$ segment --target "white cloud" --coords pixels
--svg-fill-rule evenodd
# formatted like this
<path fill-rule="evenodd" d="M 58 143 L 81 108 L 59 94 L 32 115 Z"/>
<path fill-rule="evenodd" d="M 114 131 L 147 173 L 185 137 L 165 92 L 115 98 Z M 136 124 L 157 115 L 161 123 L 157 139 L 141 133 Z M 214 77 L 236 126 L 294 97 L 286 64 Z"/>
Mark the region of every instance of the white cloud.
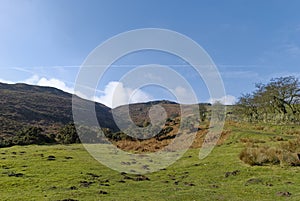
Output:
<path fill-rule="evenodd" d="M 23 83 L 24 83 L 32 85 L 36 85 L 39 80 L 39 76 L 37 75 L 33 75 L 33 76 L 23 81 L 20 82 Z"/>
<path fill-rule="evenodd" d="M 74 93 L 74 89 L 70 87 L 68 87 L 63 81 L 53 78 L 49 79 L 42 77 L 44 78 L 34 80 L 33 78 L 33 80 L 37 82 L 35 83 L 31 83 L 39 86 L 47 86 L 56 88 L 64 91 L 70 93 Z"/>
<path fill-rule="evenodd" d="M 0 83 L 13 84 L 14 84 L 14 82 L 2 79 L 0 79 Z"/>
<path fill-rule="evenodd" d="M 34 85 L 42 86 L 53 87 L 61 90 L 71 94 L 74 94 L 74 88 L 71 87 L 66 85 L 66 83 L 60 80 L 55 78 L 51 78 L 49 79 L 44 77 L 40 78 L 36 75 L 35 75 L 21 82 L 24 83 Z M 85 99 L 89 99 L 92 100 L 92 98 L 87 97 L 85 94 L 78 91 L 76 91 L 75 94 L 80 97 Z"/>
<path fill-rule="evenodd" d="M 235 104 L 236 100 L 237 100 L 236 97 L 235 97 L 231 95 L 227 95 L 221 98 L 211 98 L 207 101 L 212 104 L 218 102 L 220 102 L 225 105 L 231 105 Z"/>
<path fill-rule="evenodd" d="M 144 102 L 152 100 L 153 98 L 148 94 L 139 89 L 135 90 L 128 88 L 123 85 L 123 83 L 115 81 L 112 81 L 107 84 L 104 90 L 103 95 L 99 96 L 95 96 L 93 100 L 97 102 L 99 102 L 105 104 L 105 105 L 113 108 L 118 106 L 123 105 L 130 103 Z"/>
<path fill-rule="evenodd" d="M 153 100 L 153 97 L 148 94 L 140 89 L 134 90 L 130 88 L 126 87 L 120 82 L 113 81 L 108 83 L 105 87 L 105 89 L 102 93 L 103 95 L 92 97 L 88 97 L 81 92 L 76 91 L 75 94 L 83 98 L 95 101 L 107 105 L 105 106 L 114 107 L 131 103 L 145 102 L 148 101 Z M 41 77 L 41 79 L 38 75 L 34 75 L 26 80 L 15 82 L 0 79 L 0 82 L 9 84 L 20 83 L 24 83 L 32 85 L 44 86 L 53 87 L 64 91 L 69 93 L 74 94 L 74 88 L 67 86 L 65 82 L 54 78 L 49 78 Z M 100 91 L 95 91 L 98 92 Z"/>
<path fill-rule="evenodd" d="M 9 84 L 22 83 L 28 84 L 31 85 L 45 86 L 52 87 L 62 90 L 69 93 L 74 93 L 74 89 L 70 87 L 67 86 L 63 81 L 53 78 L 48 79 L 44 77 L 41 78 L 37 75 L 32 75 L 34 76 L 30 77 L 27 79 L 20 81 L 15 82 L 6 80 L 0 79 L 0 82 Z"/>
<path fill-rule="evenodd" d="M 176 97 L 176 101 L 177 101 L 184 104 L 193 104 L 197 102 L 197 99 L 195 94 L 193 94 L 193 92 L 181 86 L 176 87 L 174 90 L 171 90 L 172 92 Z M 196 98 L 193 98 L 194 97 Z"/>
<path fill-rule="evenodd" d="M 75 94 L 85 99 L 92 100 L 113 108 L 121 105 L 125 105 L 131 103 L 145 102 L 150 101 L 155 99 L 151 95 L 140 89 L 135 90 L 131 88 L 123 86 L 123 83 L 116 81 L 110 81 L 105 87 L 104 91 L 96 91 L 96 95 L 93 97 L 87 97 L 84 92 L 80 92 L 76 91 Z M 22 81 L 18 81 L 18 83 L 24 83 L 33 85 L 53 87 L 64 91 L 70 93 L 74 94 L 74 89 L 61 80 L 54 78 L 50 78 L 40 77 L 36 75 Z M 181 86 L 177 86 L 175 89 L 171 89 L 171 91 L 176 97 L 176 101 L 186 104 L 191 104 L 197 102 L 197 96 L 196 100 L 192 100 L 193 95 L 193 91 L 191 92 L 185 88 Z M 213 103 L 217 101 L 227 105 L 231 105 L 235 103 L 236 99 L 234 96 L 228 95 L 219 99 L 211 99 L 207 102 Z M 0 82 L 12 84 L 17 82 L 6 81 L 6 80 L 0 79 Z"/>

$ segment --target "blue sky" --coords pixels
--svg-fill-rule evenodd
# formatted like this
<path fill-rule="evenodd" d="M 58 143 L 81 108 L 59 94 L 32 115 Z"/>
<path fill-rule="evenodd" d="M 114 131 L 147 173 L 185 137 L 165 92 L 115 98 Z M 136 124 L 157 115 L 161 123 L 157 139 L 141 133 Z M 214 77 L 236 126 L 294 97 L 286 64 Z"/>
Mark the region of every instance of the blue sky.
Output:
<path fill-rule="evenodd" d="M 266 82 L 273 77 L 292 75 L 300 77 L 300 1 L 295 0 L 285 1 L 232 0 L 220 1 L 215 0 L 199 1 L 136 0 L 118 1 L 110 0 L 104 1 L 54 0 L 34 1 L 18 0 L 1 0 L 0 5 L 0 81 L 9 83 L 22 82 L 33 84 L 53 86 L 71 92 L 80 66 L 91 51 L 101 43 L 117 34 L 134 29 L 149 28 L 158 28 L 169 29 L 186 35 L 203 47 L 212 58 L 221 74 L 225 87 L 226 92 L 231 102 L 242 93 L 253 91 L 255 82 Z M 191 68 L 182 65 L 183 61 L 173 56 L 157 52 L 146 51 L 126 56 L 118 61 L 110 68 L 105 77 L 100 83 L 98 89 L 97 100 L 111 106 L 108 100 L 111 95 L 111 90 L 115 88 L 120 77 L 135 66 L 151 63 L 157 63 L 171 66 L 179 72 L 190 82 L 200 101 L 208 101 L 210 97 L 202 80 L 196 76 Z M 149 87 L 144 89 L 140 89 L 135 101 L 142 101 L 150 99 L 166 99 L 171 97 L 158 88 Z M 119 93 L 129 93 L 134 90 L 121 85 Z"/>

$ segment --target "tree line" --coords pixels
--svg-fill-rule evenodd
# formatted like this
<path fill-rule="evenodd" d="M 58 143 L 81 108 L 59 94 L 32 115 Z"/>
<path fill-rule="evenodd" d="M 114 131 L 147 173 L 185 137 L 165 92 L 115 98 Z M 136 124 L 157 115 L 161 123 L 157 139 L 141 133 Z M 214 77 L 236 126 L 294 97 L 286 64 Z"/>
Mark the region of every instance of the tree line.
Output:
<path fill-rule="evenodd" d="M 286 77 L 272 78 L 267 84 L 259 83 L 255 84 L 255 90 L 251 93 L 243 94 L 239 99 L 236 105 L 236 112 L 238 115 L 240 120 L 245 120 L 251 122 L 279 123 L 300 123 L 300 84 L 299 79 L 293 76 L 288 76 Z"/>
<path fill-rule="evenodd" d="M 70 123 L 60 128 L 57 134 L 45 134 L 43 129 L 39 127 L 34 126 L 30 126 L 26 127 L 19 131 L 17 131 L 15 135 L 8 137 L 0 137 L 0 147 L 7 147 L 17 145 L 25 145 L 36 144 L 40 145 L 45 144 L 54 144 L 58 143 L 63 144 L 80 143 L 80 140 L 76 131 L 74 124 Z"/>

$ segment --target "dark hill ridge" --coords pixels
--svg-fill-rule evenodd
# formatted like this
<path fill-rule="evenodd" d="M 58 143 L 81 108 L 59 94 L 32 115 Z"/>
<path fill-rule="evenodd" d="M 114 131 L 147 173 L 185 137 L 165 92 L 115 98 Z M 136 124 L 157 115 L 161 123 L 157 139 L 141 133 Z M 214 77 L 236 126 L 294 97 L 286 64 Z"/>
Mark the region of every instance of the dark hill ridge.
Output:
<path fill-rule="evenodd" d="M 13 135 L 20 130 L 28 126 L 37 126 L 43 128 L 46 134 L 57 133 L 58 129 L 67 124 L 73 122 L 72 107 L 72 99 L 73 95 L 52 87 L 44 87 L 25 84 L 6 84 L 0 83 L 0 136 Z M 142 126 L 149 121 L 149 109 L 154 105 L 158 104 L 164 108 L 167 114 L 167 117 L 172 119 L 180 116 L 180 106 L 178 103 L 166 100 L 158 101 L 152 101 L 144 103 L 139 103 L 121 106 L 114 109 L 112 109 L 102 104 L 83 99 L 76 96 L 77 97 L 74 102 L 75 107 L 82 108 L 78 110 L 81 115 L 86 115 L 86 122 L 81 122 L 85 125 L 90 126 L 96 126 L 94 125 L 89 125 L 88 120 L 89 111 L 85 110 L 83 106 L 87 103 L 95 105 L 95 109 L 98 122 L 102 128 L 108 128 L 114 132 L 120 131 L 119 130 L 114 121 L 113 114 L 117 114 L 118 118 L 124 119 L 124 124 L 128 124 L 127 119 L 131 118 L 136 125 Z M 130 117 L 125 112 L 127 107 L 129 107 Z"/>
<path fill-rule="evenodd" d="M 70 98 L 72 95 L 61 90 L 51 87 L 38 86 L 25 84 L 23 83 L 12 84 L 8 84 L 0 83 L 0 90 L 6 90 L 22 92 L 27 93 L 43 93 L 55 95 L 59 96 L 64 97 Z"/>
<path fill-rule="evenodd" d="M 27 126 L 39 126 L 45 129 L 46 133 L 54 132 L 63 125 L 73 122 L 72 109 L 72 95 L 56 88 L 36 86 L 24 84 L 6 84 L 0 83 L 0 101 L 1 105 L 0 110 L 0 135 L 6 135 L 13 134 L 17 131 Z M 115 130 L 116 130 L 116 126 L 114 125 L 111 113 L 111 109 L 97 102 L 95 105 L 97 117 L 101 126 Z M 88 100 L 77 98 L 79 104 L 81 104 Z"/>

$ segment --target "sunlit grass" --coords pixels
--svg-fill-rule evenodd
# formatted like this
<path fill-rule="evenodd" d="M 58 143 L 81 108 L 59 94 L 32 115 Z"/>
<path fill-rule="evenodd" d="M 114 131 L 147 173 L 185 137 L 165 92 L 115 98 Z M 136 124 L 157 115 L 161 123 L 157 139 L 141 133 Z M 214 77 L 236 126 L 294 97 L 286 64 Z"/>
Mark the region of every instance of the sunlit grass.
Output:
<path fill-rule="evenodd" d="M 289 200 L 300 200 L 300 167 L 283 167 L 279 165 L 261 166 L 248 166 L 239 159 L 239 154 L 246 145 L 239 138 L 255 138 L 267 141 L 263 144 L 280 143 L 270 140 L 276 132 L 253 130 L 241 127 L 237 128 L 231 127 L 232 133 L 222 145 L 218 145 L 208 157 L 203 160 L 198 159 L 199 149 L 191 149 L 179 160 L 164 170 L 153 173 L 146 174 L 144 179 L 139 180 L 137 175 L 125 174 L 112 170 L 101 164 L 91 156 L 80 144 L 67 146 L 63 145 L 39 146 L 35 145 L 27 146 L 17 146 L 0 149 L 0 200 L 61 200 L 65 199 L 86 200 L 184 200 L 286 200 L 288 196 L 282 195 L 282 191 L 291 193 Z M 287 133 L 283 138 L 291 136 Z"/>

